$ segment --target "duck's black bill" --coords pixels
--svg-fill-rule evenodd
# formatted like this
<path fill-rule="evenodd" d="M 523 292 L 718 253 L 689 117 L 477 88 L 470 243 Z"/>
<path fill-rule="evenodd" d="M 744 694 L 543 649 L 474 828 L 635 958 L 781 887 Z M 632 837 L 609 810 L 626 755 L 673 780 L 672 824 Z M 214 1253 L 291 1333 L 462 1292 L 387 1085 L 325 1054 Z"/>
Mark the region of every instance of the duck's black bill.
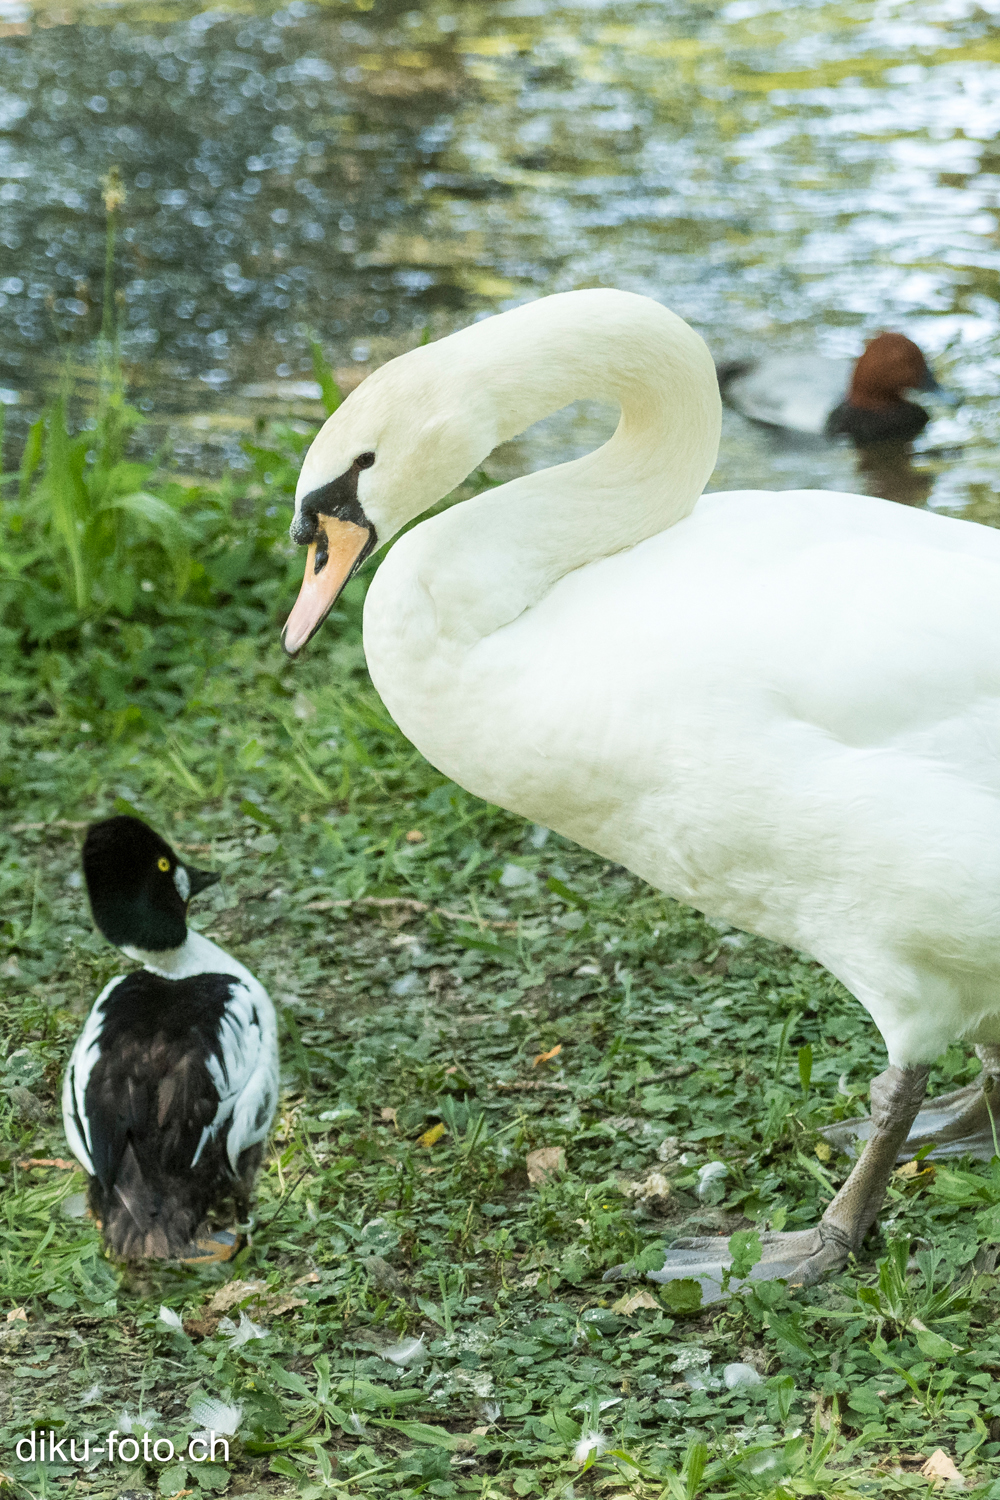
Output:
<path fill-rule="evenodd" d="M 185 865 L 185 869 L 188 875 L 190 883 L 190 897 L 194 896 L 203 890 L 217 883 L 221 877 L 220 872 L 216 872 L 201 870 Z"/>
<path fill-rule="evenodd" d="M 940 385 L 932 372 L 928 369 L 924 378 L 918 386 L 914 387 L 915 391 L 935 396 L 939 403 L 952 407 L 956 407 L 961 404 L 961 396 L 956 392 Z"/>
<path fill-rule="evenodd" d="M 940 384 L 929 368 L 922 382 L 916 389 L 921 392 L 935 395 L 939 400 L 951 405 L 958 405 L 961 401 L 960 394 Z"/>

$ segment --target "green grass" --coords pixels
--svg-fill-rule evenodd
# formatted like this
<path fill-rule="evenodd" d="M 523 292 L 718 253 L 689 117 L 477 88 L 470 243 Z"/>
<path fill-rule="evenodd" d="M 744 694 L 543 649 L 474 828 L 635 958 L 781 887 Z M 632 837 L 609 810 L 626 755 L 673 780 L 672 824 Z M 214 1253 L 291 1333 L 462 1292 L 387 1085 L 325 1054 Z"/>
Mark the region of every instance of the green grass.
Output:
<path fill-rule="evenodd" d="M 8 792 L 3 843 L 3 1216 L 0 1225 L 5 1311 L 24 1306 L 29 1319 L 0 1325 L 8 1394 L 0 1407 L 5 1452 L 36 1423 L 82 1437 L 121 1427 L 121 1409 L 146 1411 L 153 1436 L 184 1434 L 200 1397 L 240 1404 L 244 1416 L 228 1467 L 26 1472 L 4 1459 L 28 1493 L 118 1494 L 123 1488 L 281 1493 L 579 1494 L 782 1495 L 924 1492 L 915 1457 L 942 1445 L 988 1494 L 1000 1448 L 990 1429 L 1000 1411 L 1000 1352 L 992 1277 L 939 1293 L 988 1235 L 1000 1185 L 987 1168 L 942 1172 L 890 1189 L 888 1258 L 880 1274 L 868 1263 L 807 1294 L 765 1287 L 703 1314 L 673 1288 L 630 1314 L 614 1307 L 636 1288 L 602 1283 L 601 1272 L 682 1231 L 807 1224 L 850 1165 L 817 1156 L 817 1125 L 855 1109 L 869 1073 L 880 1066 L 876 1033 L 856 1005 L 816 965 L 761 941 L 718 930 L 603 861 L 471 798 L 436 774 L 394 730 L 362 677 L 356 630 L 347 611 L 303 664 L 284 663 L 275 642 L 234 643 L 218 658 L 210 694 L 167 729 L 104 742 L 51 718 L 7 722 L 3 732 Z M 102 1258 L 95 1228 L 58 1207 L 84 1186 L 78 1174 L 16 1163 L 65 1153 L 56 1110 L 60 1071 L 87 1006 L 122 961 L 92 931 L 77 878 L 79 823 L 125 802 L 226 875 L 218 895 L 203 898 L 197 922 L 254 967 L 280 1004 L 285 1085 L 279 1125 L 260 1187 L 257 1234 L 232 1268 L 122 1273 Z M 249 1315 L 267 1334 L 235 1348 L 204 1305 L 232 1277 L 268 1284 Z M 670 1178 L 671 1195 L 646 1214 L 622 1190 L 655 1167 Z M 528 1183 L 527 1153 L 562 1146 L 567 1170 L 542 1186 Z M 718 1158 L 730 1168 L 713 1205 L 695 1198 L 696 1166 Z M 911 1234 L 932 1242 L 939 1260 L 906 1277 L 898 1248 Z M 728 1391 L 717 1383 L 722 1366 L 744 1359 L 761 1368 L 763 1385 Z M 378 1349 L 422 1337 L 423 1363 L 398 1369 Z M 573 1452 L 590 1426 L 607 1441 L 584 1474 Z M 968 1075 L 957 1052 L 937 1072 L 938 1088 Z M 684 1381 L 708 1359 L 712 1373 L 701 1391 Z M 189 1322 L 185 1333 L 160 1320 L 161 1304 Z M 27 1090 L 45 1112 L 36 1122 L 14 1087 Z M 430 1147 L 419 1141 L 438 1122 L 446 1132 Z M 288 1294 L 305 1305 L 269 1313 Z"/>
<path fill-rule="evenodd" d="M 863 1263 L 807 1293 L 766 1284 L 702 1311 L 690 1287 L 601 1281 L 610 1265 L 648 1262 L 677 1233 L 719 1231 L 751 1258 L 754 1230 L 810 1224 L 850 1169 L 817 1137 L 818 1126 L 857 1111 L 883 1053 L 871 1022 L 833 980 L 803 956 L 707 923 L 612 865 L 473 798 L 440 777 L 394 729 L 365 678 L 359 623 L 365 579 L 357 579 L 303 662 L 285 660 L 277 638 L 302 563 L 282 539 L 301 436 L 280 429 L 261 434 L 247 481 L 184 486 L 153 471 L 98 475 L 110 438 L 70 436 L 56 407 L 36 441 L 38 463 L 3 509 L 5 677 L 11 707 L 0 725 L 0 1180 L 0 1466 L 18 1495 L 229 1494 L 635 1497 L 926 1495 L 920 1464 L 942 1446 L 980 1495 L 1000 1496 L 1000 1290 L 973 1258 L 1000 1229 L 1000 1169 L 966 1164 L 896 1179 Z M 119 1270 L 103 1257 L 96 1228 L 79 1214 L 80 1173 L 21 1162 L 66 1157 L 57 1111 L 61 1071 L 87 1008 L 123 961 L 92 930 L 79 880 L 80 824 L 130 806 L 225 879 L 197 904 L 196 923 L 249 963 L 275 996 L 281 1018 L 284 1092 L 249 1245 L 228 1268 Z M 227 1463 L 18 1464 L 13 1445 L 33 1429 L 100 1442 L 112 1428 L 175 1441 L 205 1424 L 205 1399 L 242 1409 Z M 77 473 L 79 567 L 54 506 L 53 476 Z M 528 1154 L 561 1147 L 565 1168 L 545 1183 L 528 1180 Z M 963 1082 L 975 1071 L 957 1048 L 934 1069 L 932 1088 Z M 143 492 L 177 517 L 159 526 L 157 508 L 108 505 L 108 496 Z M 762 1382 L 726 1389 L 721 1371 L 736 1361 L 756 1367 Z M 699 1165 L 727 1164 L 705 1202 L 695 1195 Z M 670 1186 L 645 1200 L 628 1191 L 654 1169 Z M 254 1283 L 225 1310 L 209 1305 L 234 1280 Z M 126 589 L 159 566 L 163 587 Z"/>

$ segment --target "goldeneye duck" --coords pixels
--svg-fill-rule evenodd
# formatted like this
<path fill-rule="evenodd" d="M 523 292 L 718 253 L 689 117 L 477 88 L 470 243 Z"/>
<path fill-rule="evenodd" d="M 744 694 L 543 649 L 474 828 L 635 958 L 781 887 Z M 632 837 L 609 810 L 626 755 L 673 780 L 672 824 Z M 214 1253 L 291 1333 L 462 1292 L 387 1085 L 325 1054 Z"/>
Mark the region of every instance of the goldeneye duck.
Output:
<path fill-rule="evenodd" d="M 768 426 L 819 436 L 848 435 L 861 446 L 890 441 L 905 442 L 917 437 L 930 419 L 922 407 L 903 398 L 906 391 L 924 391 L 953 402 L 955 398 L 939 386 L 918 346 L 903 334 L 884 331 L 869 341 L 857 362 L 799 353 L 771 355 L 755 360 L 734 361 L 718 367 L 720 389 L 727 404 L 753 420 Z"/>
<path fill-rule="evenodd" d="M 63 1120 L 69 1146 L 90 1177 L 89 1201 L 110 1252 L 118 1258 L 205 1258 L 196 1241 L 207 1216 L 232 1201 L 240 1218 L 247 1218 L 251 1190 L 277 1103 L 279 1070 L 275 1011 L 263 986 L 242 964 L 201 934 L 187 929 L 188 901 L 220 877 L 186 864 L 155 831 L 133 816 L 116 816 L 90 826 L 83 847 L 83 869 L 94 922 L 105 937 L 144 967 L 110 981 L 95 1002 L 72 1054 L 63 1084 Z"/>

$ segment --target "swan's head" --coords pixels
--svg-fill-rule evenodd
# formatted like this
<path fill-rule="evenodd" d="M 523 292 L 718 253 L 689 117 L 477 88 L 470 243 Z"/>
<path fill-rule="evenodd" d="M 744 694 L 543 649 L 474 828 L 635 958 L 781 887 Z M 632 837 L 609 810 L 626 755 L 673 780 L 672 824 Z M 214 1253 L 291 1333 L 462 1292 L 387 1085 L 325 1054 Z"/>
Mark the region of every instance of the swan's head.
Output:
<path fill-rule="evenodd" d="M 298 482 L 291 535 L 294 542 L 308 548 L 303 584 L 282 635 L 286 651 L 293 656 L 315 634 L 344 587 L 374 549 L 391 539 L 403 526 L 456 486 L 496 446 L 496 424 L 487 404 L 463 376 L 461 358 L 443 358 L 441 350 L 451 339 L 414 350 L 384 365 L 361 384 L 325 423 L 307 452 Z"/>

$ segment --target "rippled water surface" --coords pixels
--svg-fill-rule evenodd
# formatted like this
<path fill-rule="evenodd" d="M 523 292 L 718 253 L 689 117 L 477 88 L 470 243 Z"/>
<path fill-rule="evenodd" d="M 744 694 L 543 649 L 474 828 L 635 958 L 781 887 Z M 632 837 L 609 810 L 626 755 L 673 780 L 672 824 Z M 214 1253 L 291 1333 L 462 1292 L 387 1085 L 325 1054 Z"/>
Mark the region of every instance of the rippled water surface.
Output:
<path fill-rule="evenodd" d="M 1000 10 L 955 0 L 681 3 L 430 0 L 419 10 L 388 0 L 218 7 L 140 3 L 51 10 L 0 0 L 0 378 L 15 431 L 51 390 L 67 360 L 83 370 L 98 324 L 104 244 L 100 178 L 116 163 L 128 189 L 116 272 L 132 393 L 195 464 L 239 461 L 237 440 L 259 413 L 315 414 L 307 339 L 315 331 L 347 384 L 389 354 L 520 300 L 574 286 L 615 285 L 654 295 L 694 323 L 719 359 L 766 349 L 852 354 L 880 326 L 903 329 L 923 345 L 941 379 L 965 396 L 956 414 L 937 412 L 911 463 L 817 442 L 787 443 L 729 413 L 714 487 L 816 485 L 859 488 L 1000 523 L 998 267 L 1000 263 Z M 581 451 L 608 428 L 602 410 L 585 406 L 549 423 L 493 462 L 498 473 Z"/>

